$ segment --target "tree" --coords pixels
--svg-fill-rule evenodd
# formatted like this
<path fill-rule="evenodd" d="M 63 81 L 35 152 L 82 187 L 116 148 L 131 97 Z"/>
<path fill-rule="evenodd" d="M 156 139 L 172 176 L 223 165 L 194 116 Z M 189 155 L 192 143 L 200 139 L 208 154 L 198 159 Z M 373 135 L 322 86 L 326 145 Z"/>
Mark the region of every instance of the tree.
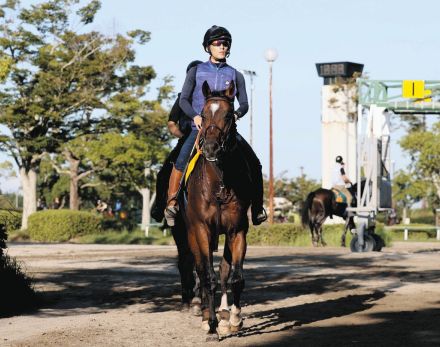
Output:
<path fill-rule="evenodd" d="M 393 179 L 393 199 L 397 205 L 403 208 L 403 218 L 407 218 L 407 209 L 411 207 L 415 203 L 419 201 L 426 196 L 427 184 L 425 181 L 417 179 L 414 174 L 410 172 L 398 171 Z"/>
<path fill-rule="evenodd" d="M 77 0 L 52 0 L 21 9 L 17 0 L 7 0 L 0 8 L 0 46 L 2 50 L 0 57 L 0 78 L 4 79 L 0 91 L 0 123 L 8 128 L 10 132 L 0 135 L 0 149 L 12 156 L 19 168 L 24 197 L 22 228 L 27 228 L 27 217 L 36 210 L 36 188 L 38 168 L 43 156 L 59 151 L 60 145 L 80 135 L 96 131 L 98 122 L 101 128 L 106 124 L 112 124 L 112 120 L 103 123 L 96 120 L 97 110 L 106 110 L 106 102 L 115 95 L 136 86 L 145 86 L 156 75 L 152 67 L 129 66 L 135 59 L 135 52 L 131 47 L 136 39 L 141 45 L 149 41 L 149 32 L 138 30 L 130 31 L 127 36 L 119 35 L 108 37 L 93 31 L 84 33 L 84 28 L 80 28 L 82 33 L 76 33 L 71 28 L 71 23 L 78 21 L 85 26 L 93 22 L 94 17 L 100 7 L 100 1 L 94 0 L 80 8 Z"/>
<path fill-rule="evenodd" d="M 118 133 L 109 133 L 102 136 L 99 142 L 95 143 L 99 147 L 99 151 L 101 159 L 107 161 L 106 169 L 101 172 L 100 179 L 107 185 L 114 185 L 116 192 L 123 189 L 126 193 L 133 190 L 142 196 L 142 224 L 144 228 L 149 223 L 150 207 L 155 197 L 150 194 L 154 186 L 154 167 L 163 161 L 167 153 L 166 147 L 162 146 L 158 146 L 156 142 L 142 138 L 137 138 L 133 132 L 126 135 Z M 166 123 L 162 123 L 161 128 Z"/>
<path fill-rule="evenodd" d="M 440 121 L 434 124 L 430 130 L 422 131 L 414 131 L 403 137 L 400 143 L 401 147 L 410 154 L 412 161 L 411 168 L 418 180 L 429 182 L 433 185 L 437 198 L 440 199 Z M 425 196 L 429 195 L 425 189 Z"/>
<path fill-rule="evenodd" d="M 274 186 L 275 192 L 275 196 L 280 197 L 284 197 L 290 201 L 298 210 L 302 208 L 302 204 L 305 200 L 308 194 L 313 191 L 319 188 L 320 184 L 316 180 L 308 178 L 306 174 L 303 174 L 294 178 L 288 178 L 284 177 L 285 173 L 281 173 L 275 180 Z"/>

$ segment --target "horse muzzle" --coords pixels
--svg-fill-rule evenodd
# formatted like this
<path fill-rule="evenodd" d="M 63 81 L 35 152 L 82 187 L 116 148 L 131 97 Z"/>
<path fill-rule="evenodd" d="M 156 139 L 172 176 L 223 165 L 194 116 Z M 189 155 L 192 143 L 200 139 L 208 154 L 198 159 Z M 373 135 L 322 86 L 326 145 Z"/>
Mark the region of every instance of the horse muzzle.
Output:
<path fill-rule="evenodd" d="M 213 162 L 218 160 L 218 156 L 221 148 L 217 142 L 205 142 L 202 148 L 202 152 L 206 160 Z"/>

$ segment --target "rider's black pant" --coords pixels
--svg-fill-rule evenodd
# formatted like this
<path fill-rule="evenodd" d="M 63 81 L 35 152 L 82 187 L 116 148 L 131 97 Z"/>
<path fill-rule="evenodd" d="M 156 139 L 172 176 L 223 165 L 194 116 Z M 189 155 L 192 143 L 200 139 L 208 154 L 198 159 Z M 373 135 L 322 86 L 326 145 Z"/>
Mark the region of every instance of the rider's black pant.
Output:
<path fill-rule="evenodd" d="M 260 161 L 252 148 L 242 136 L 237 132 L 236 137 L 238 149 L 242 154 L 245 159 L 248 169 L 247 171 L 250 179 L 252 196 L 251 195 L 252 204 L 252 208 L 257 210 L 257 211 L 261 209 L 263 205 L 263 197 L 264 199 L 262 168 Z"/>

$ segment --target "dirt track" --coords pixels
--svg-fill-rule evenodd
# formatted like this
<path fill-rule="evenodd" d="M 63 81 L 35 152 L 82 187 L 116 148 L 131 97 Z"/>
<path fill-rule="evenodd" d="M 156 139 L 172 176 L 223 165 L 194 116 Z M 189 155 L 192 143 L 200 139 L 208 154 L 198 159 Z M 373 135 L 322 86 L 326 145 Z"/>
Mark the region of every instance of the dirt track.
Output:
<path fill-rule="evenodd" d="M 250 247 L 245 266 L 246 289 L 244 295 L 243 313 L 245 317 L 244 328 L 238 335 L 221 339 L 220 346 L 440 346 L 440 243 L 398 243 L 380 253 L 354 254 L 345 249 L 333 248 L 288 248 Z M 0 319 L 0 345 L 13 346 L 183 346 L 205 345 L 205 333 L 200 328 L 200 318 L 176 311 L 179 301 L 179 281 L 175 258 L 175 247 L 149 246 L 67 245 L 11 245 L 8 253 L 23 261 L 28 271 L 35 279 L 37 290 L 43 291 L 46 304 L 38 311 L 15 317 Z"/>

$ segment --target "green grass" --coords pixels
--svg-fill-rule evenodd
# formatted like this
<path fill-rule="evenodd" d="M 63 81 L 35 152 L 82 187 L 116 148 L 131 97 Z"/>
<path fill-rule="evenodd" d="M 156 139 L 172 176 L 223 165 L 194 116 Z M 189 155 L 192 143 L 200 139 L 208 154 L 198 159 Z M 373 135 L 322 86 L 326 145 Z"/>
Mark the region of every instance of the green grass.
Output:
<path fill-rule="evenodd" d="M 71 240 L 70 242 L 88 244 L 136 244 L 159 245 L 167 245 L 174 244 L 173 238 L 170 234 L 169 229 L 166 236 L 163 236 L 163 231 L 158 228 L 150 228 L 149 233 L 149 237 L 145 237 L 143 230 L 138 229 L 131 231 L 124 230 L 122 231 L 109 230 L 96 234 L 90 234 L 81 236 Z"/>
<path fill-rule="evenodd" d="M 408 237 L 408 241 L 417 241 L 421 242 L 426 241 L 424 242 L 436 241 L 436 230 L 432 229 L 434 225 L 417 223 L 413 223 L 408 225 L 397 225 L 385 228 L 386 231 L 390 236 L 393 241 L 403 241 L 404 235 L 404 231 L 407 226 L 409 230 Z M 412 228 L 417 228 L 417 230 L 413 230 Z"/>
<path fill-rule="evenodd" d="M 27 229 L 25 230 L 14 230 L 10 232 L 8 232 L 8 241 L 11 242 L 25 242 L 30 241 L 30 238 L 28 230 Z"/>

